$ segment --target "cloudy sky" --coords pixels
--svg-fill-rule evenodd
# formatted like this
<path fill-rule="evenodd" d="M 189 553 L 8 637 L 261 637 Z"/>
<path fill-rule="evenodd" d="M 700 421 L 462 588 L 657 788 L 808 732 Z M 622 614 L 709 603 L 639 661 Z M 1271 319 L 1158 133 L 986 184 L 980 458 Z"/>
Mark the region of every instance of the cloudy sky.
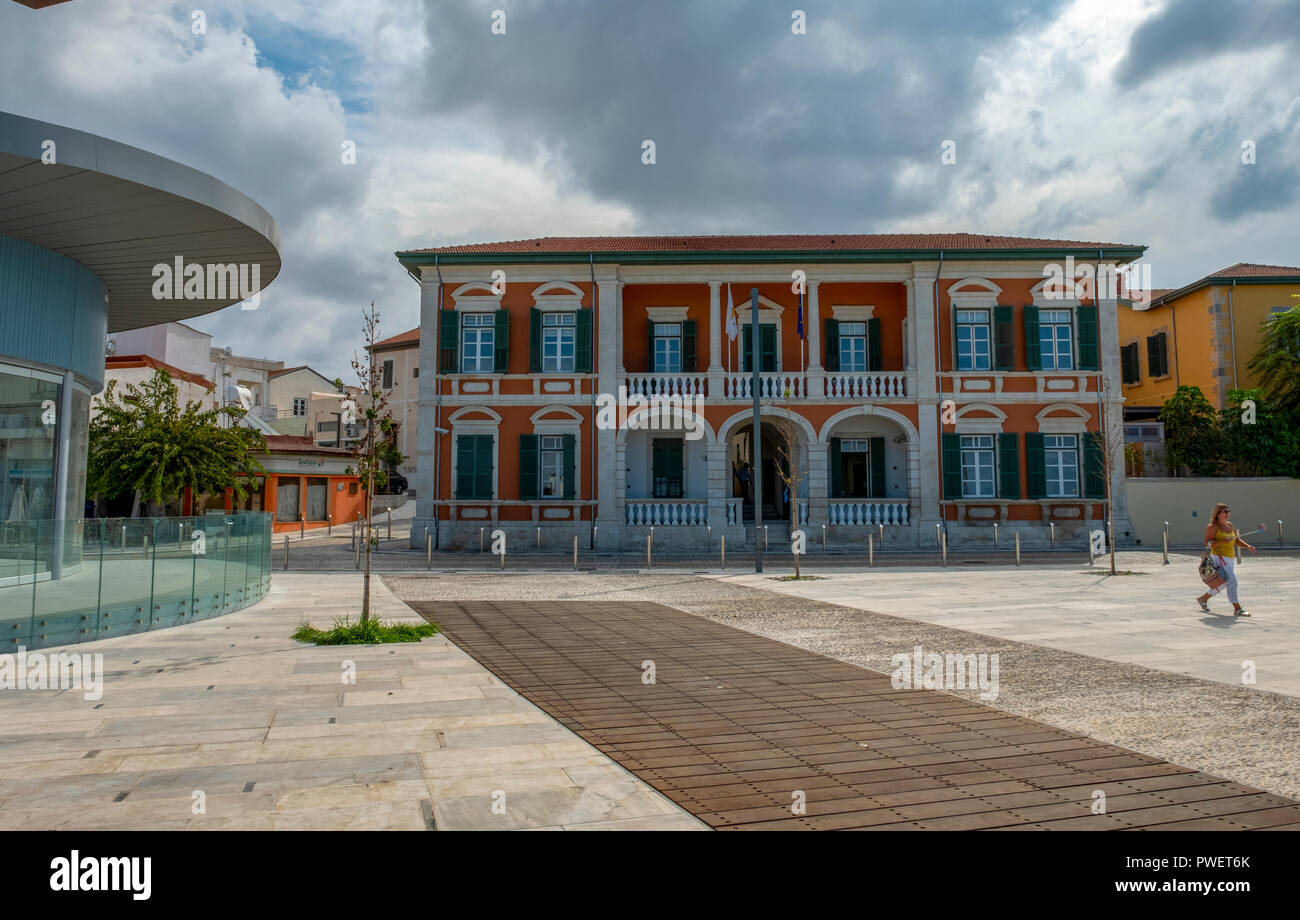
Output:
<path fill-rule="evenodd" d="M 465 0 L 78 0 L 39 12 L 0 0 L 0 109 L 100 134 L 186 163 L 230 183 L 268 208 L 281 227 L 284 269 L 254 313 L 229 310 L 192 322 L 238 353 L 307 364 L 348 379 L 363 305 L 376 300 L 387 336 L 415 326 L 418 291 L 391 254 L 397 249 L 545 235 L 647 233 L 966 231 L 1146 244 L 1155 287 L 1177 286 L 1238 261 L 1300 264 L 1300 0 L 1019 0 L 799 1 Z M 641 163 L 645 139 L 656 142 L 656 164 Z M 342 163 L 343 141 L 356 142 L 356 164 Z M 795 8 L 806 15 L 806 35 L 791 30 Z M 945 141 L 955 142 L 956 163 L 941 162 Z M 497 10 L 504 12 L 505 35 L 492 33 Z M 1247 141 L 1254 143 L 1255 164 L 1241 162 Z M 207 28 L 195 35 L 196 6 Z"/>

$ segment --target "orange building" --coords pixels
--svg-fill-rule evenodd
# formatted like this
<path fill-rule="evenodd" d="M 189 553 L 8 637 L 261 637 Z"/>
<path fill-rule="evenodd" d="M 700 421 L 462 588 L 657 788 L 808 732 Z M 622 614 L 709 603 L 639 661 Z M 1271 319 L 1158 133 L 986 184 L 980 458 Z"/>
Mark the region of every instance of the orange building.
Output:
<path fill-rule="evenodd" d="M 604 549 L 640 546 L 653 525 L 656 544 L 703 548 L 725 534 L 733 546 L 751 539 L 756 500 L 774 542 L 786 540 L 790 511 L 814 541 L 825 525 L 829 544 L 860 543 L 883 527 L 894 544 L 933 545 L 941 521 L 955 543 L 992 541 L 994 522 L 1020 531 L 1028 543 L 1047 540 L 1049 522 L 1065 540 L 1105 517 L 1102 451 L 1090 433 L 1121 426 L 1116 292 L 1052 285 L 1062 265 L 1119 266 L 1141 257 L 1142 246 L 959 234 L 837 236 L 555 238 L 437 248 L 396 254 L 422 288 L 418 341 L 417 512 L 412 534 L 437 533 L 440 547 L 479 546 L 480 531 L 504 530 L 513 545 L 565 547 L 575 535 Z M 1128 531 L 1121 455 L 1115 448 L 1112 480 L 1117 535 Z M 753 432 L 752 289 L 757 291 L 760 431 Z M 762 489 L 756 496 L 746 467 L 758 461 Z M 730 302 L 736 305 L 736 338 L 729 334 Z"/>
<path fill-rule="evenodd" d="M 239 501 L 232 490 L 227 491 L 225 506 L 227 511 L 268 511 L 272 513 L 273 533 L 325 528 L 331 525 L 347 526 L 365 512 L 365 492 L 356 473 L 348 471 L 356 465 L 349 451 L 315 446 L 311 437 L 266 435 L 267 452 L 255 456 L 266 472 L 253 476 L 256 488 L 249 489 L 245 500 Z"/>

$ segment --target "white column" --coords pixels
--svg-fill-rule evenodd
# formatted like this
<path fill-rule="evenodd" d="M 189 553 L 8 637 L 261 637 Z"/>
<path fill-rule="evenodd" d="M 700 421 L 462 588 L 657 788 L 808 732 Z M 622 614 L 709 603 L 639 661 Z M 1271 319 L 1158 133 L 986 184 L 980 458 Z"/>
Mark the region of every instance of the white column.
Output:
<path fill-rule="evenodd" d="M 726 525 L 725 502 L 730 493 L 729 489 L 731 478 L 725 444 L 711 444 L 706 447 L 707 473 L 708 521 L 710 527 L 719 534 Z"/>
<path fill-rule="evenodd" d="M 438 305 L 438 285 L 436 275 L 422 271 L 420 287 L 420 332 L 418 360 L 422 372 L 418 380 L 417 400 L 416 469 L 413 478 L 416 489 L 416 512 L 410 532 L 410 546 L 414 549 L 423 549 L 425 545 L 424 528 L 428 527 L 431 535 L 435 529 L 434 498 L 440 487 L 435 481 L 435 465 L 440 479 L 447 479 L 447 473 L 435 460 L 442 440 L 437 434 L 437 390 L 443 381 L 438 368 L 440 319 Z M 446 547 L 449 534 L 439 532 L 439 544 Z"/>
<path fill-rule="evenodd" d="M 829 522 L 829 506 L 828 444 L 814 443 L 807 446 L 806 462 L 807 492 L 809 508 L 808 534 L 811 541 L 816 530 L 816 537 L 820 541 L 820 526 Z"/>
<path fill-rule="evenodd" d="M 934 293 L 937 266 L 921 264 L 913 267 L 913 279 L 908 281 L 909 335 L 913 338 L 919 439 L 918 490 L 913 499 L 914 520 L 918 522 L 922 534 L 926 533 L 926 525 L 932 525 L 939 520 L 938 505 L 942 492 L 939 465 L 940 440 L 938 436 L 939 391 L 936 384 Z"/>
<path fill-rule="evenodd" d="M 710 308 L 709 319 L 709 372 L 722 371 L 721 353 L 723 328 L 723 321 L 720 300 L 720 281 L 709 281 Z"/>
<path fill-rule="evenodd" d="M 806 283 L 807 290 L 805 322 L 807 326 L 809 354 L 808 359 L 808 390 L 810 398 L 823 398 L 825 393 L 825 385 L 824 368 L 822 363 L 821 328 L 818 293 L 819 281 L 808 279 Z M 814 513 L 810 507 L 810 515 Z"/>
<path fill-rule="evenodd" d="M 599 330 L 597 392 L 617 397 L 618 387 L 622 383 L 620 326 L 621 284 L 616 277 L 598 278 Z M 622 521 L 617 518 L 618 475 L 616 469 L 616 440 L 617 432 L 615 428 L 596 428 L 586 434 L 596 438 L 597 448 L 597 505 L 598 547 L 613 546 L 619 535 Z"/>

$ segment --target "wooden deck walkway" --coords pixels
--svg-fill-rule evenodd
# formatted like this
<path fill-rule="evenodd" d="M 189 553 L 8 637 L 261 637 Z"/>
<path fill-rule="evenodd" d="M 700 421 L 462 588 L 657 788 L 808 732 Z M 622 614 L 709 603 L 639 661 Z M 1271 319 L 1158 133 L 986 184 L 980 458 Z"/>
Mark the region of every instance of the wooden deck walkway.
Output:
<path fill-rule="evenodd" d="M 893 688 L 889 677 L 651 602 L 415 602 L 411 605 L 499 678 L 611 758 L 716 829 L 1115 829 L 1300 829 L 1300 803 L 937 691 Z M 1093 814 L 1096 791 L 1105 793 L 1105 814 Z M 654 662 L 654 683 L 643 682 L 644 663 Z"/>

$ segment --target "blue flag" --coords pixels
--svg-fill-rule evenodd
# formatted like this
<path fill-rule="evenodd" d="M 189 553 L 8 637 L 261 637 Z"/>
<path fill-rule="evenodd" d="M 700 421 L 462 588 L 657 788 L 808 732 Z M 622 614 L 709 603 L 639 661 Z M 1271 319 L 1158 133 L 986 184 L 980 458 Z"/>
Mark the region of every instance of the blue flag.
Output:
<path fill-rule="evenodd" d="M 804 323 L 803 298 L 803 291 L 801 286 L 799 294 L 797 317 L 797 334 L 802 340 L 805 336 Z"/>

